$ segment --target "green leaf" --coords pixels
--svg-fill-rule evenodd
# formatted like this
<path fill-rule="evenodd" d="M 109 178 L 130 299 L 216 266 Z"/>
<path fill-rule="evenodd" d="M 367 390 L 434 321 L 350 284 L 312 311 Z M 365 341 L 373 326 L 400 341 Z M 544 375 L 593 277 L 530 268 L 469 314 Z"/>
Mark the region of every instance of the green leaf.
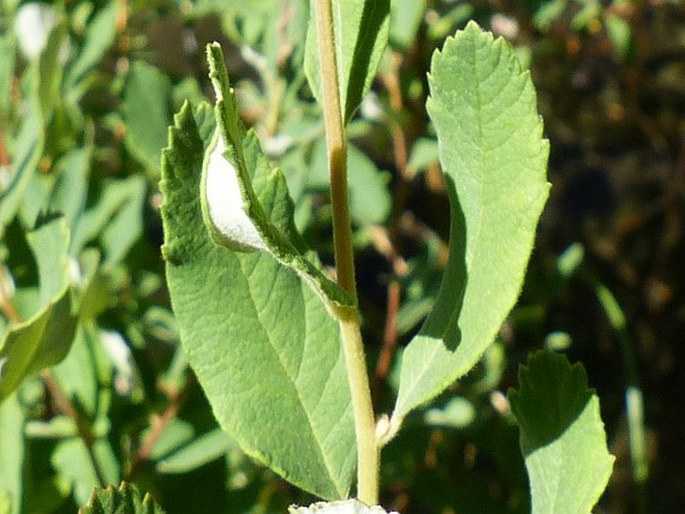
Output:
<path fill-rule="evenodd" d="M 484 32 L 474 23 L 469 23 L 466 28 L 447 40 L 442 51 L 434 53 L 429 80 L 431 92 L 427 107 L 438 134 L 440 159 L 445 175 L 451 209 L 450 253 L 435 306 L 416 337 L 411 341 L 403 355 L 398 399 L 393 416 L 397 424 L 413 408 L 431 399 L 450 384 L 470 370 L 493 340 L 519 294 L 535 235 L 535 227 L 548 194 L 548 185 L 545 179 L 548 144 L 542 137 L 542 122 L 536 111 L 536 96 L 528 72 L 523 72 L 504 40 L 493 41 L 492 35 Z"/>
<path fill-rule="evenodd" d="M 194 115 L 187 103 L 175 119 L 175 126 L 170 130 L 170 146 L 163 151 L 161 192 L 165 195 L 162 213 L 165 235 L 163 254 L 167 262 L 167 279 L 184 349 L 222 428 L 236 439 L 245 452 L 261 461 L 301 488 L 326 498 L 344 498 L 349 490 L 355 465 L 355 444 L 349 392 L 337 325 L 320 298 L 300 276 L 265 252 L 240 253 L 215 243 L 206 228 L 202 215 L 200 173 L 206 147 L 213 131 L 209 109 L 203 105 Z M 273 187 L 268 169 L 258 165 L 253 183 Z M 269 217 L 277 210 L 272 203 L 263 203 Z"/>
<path fill-rule="evenodd" d="M 389 217 L 392 202 L 384 172 L 379 170 L 371 159 L 353 145 L 348 145 L 348 168 L 350 215 L 356 223 L 381 224 Z M 308 178 L 308 187 L 324 190 L 328 193 L 329 185 L 329 179 L 327 166 L 325 141 L 321 140 L 314 145 L 312 152 L 311 171 Z"/>
<path fill-rule="evenodd" d="M 530 356 L 528 366 L 521 367 L 519 373 L 520 390 L 509 390 L 510 405 L 520 427 L 520 444 L 529 475 L 532 501 L 532 512 L 542 514 L 586 514 L 591 511 L 607 484 L 612 471 L 614 457 L 608 453 L 605 431 L 600 415 L 598 398 L 588 386 L 586 372 L 580 364 L 571 365 L 565 356 L 547 351 L 542 351 Z"/>
<path fill-rule="evenodd" d="M 68 259 L 67 250 L 69 242 L 69 231 L 63 218 L 59 217 L 45 224 L 36 230 L 27 234 L 27 239 L 35 258 L 38 270 L 40 290 L 40 301 L 42 305 L 49 303 L 65 289 L 68 283 Z"/>
<path fill-rule="evenodd" d="M 12 83 L 14 75 L 16 56 L 16 41 L 12 31 L 6 31 L 0 37 L 0 54 L 3 58 L 0 62 L 0 116 L 6 116 L 12 105 Z"/>
<path fill-rule="evenodd" d="M 616 14 L 606 14 L 604 21 L 607 33 L 610 38 L 616 52 L 624 62 L 629 56 L 633 45 L 631 27 L 628 21 Z"/>
<path fill-rule="evenodd" d="M 237 445 L 226 433 L 218 428 L 195 439 L 168 455 L 158 461 L 156 468 L 160 473 L 185 473 L 197 468 L 214 460 L 222 456 L 230 449 L 234 447 L 237 449 Z"/>
<path fill-rule="evenodd" d="M 0 191 L 0 235 L 3 231 L 5 226 L 12 220 L 20 206 L 27 188 L 36 169 L 43 151 L 44 143 L 44 133 L 40 107 L 36 94 L 26 99 L 26 111 L 23 122 L 16 139 L 10 149 L 12 156 L 9 184 Z"/>
<path fill-rule="evenodd" d="M 145 178 L 140 175 L 133 175 L 126 179 L 106 181 L 102 189 L 98 203 L 81 216 L 77 223 L 70 249 L 71 255 L 77 255 L 89 241 L 98 238 L 103 248 L 105 256 L 104 265 L 116 264 L 123 259 L 142 233 L 142 212 L 147 184 Z"/>
<path fill-rule="evenodd" d="M 334 32 L 340 96 L 345 122 L 349 120 L 371 85 L 388 39 L 390 0 L 332 0 Z M 315 0 L 310 0 L 310 15 L 305 52 L 305 72 L 314 96 L 321 102 L 321 80 L 315 15 Z"/>
<path fill-rule="evenodd" d="M 13 514 L 18 514 L 22 512 L 23 479 L 24 445 L 24 437 L 23 433 L 24 421 L 23 413 L 15 394 L 0 404 L 0 464 L 0 513 Z"/>
<path fill-rule="evenodd" d="M 98 399 L 98 379 L 95 359 L 96 345 L 100 343 L 92 338 L 90 333 L 82 324 L 77 330 L 72 347 L 66 358 L 52 369 L 52 373 L 58 382 L 63 393 L 78 404 L 82 412 L 86 414 L 92 419 L 96 414 Z"/>
<path fill-rule="evenodd" d="M 392 44 L 401 49 L 405 49 L 411 46 L 416 40 L 417 31 L 425 13 L 426 5 L 426 0 L 415 0 L 411 2 L 404 0 L 391 0 L 390 30 L 389 39 Z"/>
<path fill-rule="evenodd" d="M 215 7 L 217 15 L 221 17 L 221 25 L 225 33 L 233 43 L 239 46 L 248 46 L 260 54 L 261 64 L 255 67 L 263 79 L 266 90 L 273 86 L 268 83 L 278 76 L 278 69 L 282 64 L 285 47 L 292 51 L 292 60 L 297 66 L 301 66 L 307 28 L 308 0 L 290 0 L 287 5 L 288 23 L 283 25 L 283 13 L 281 0 L 252 0 L 248 2 L 217 2 Z"/>
<path fill-rule="evenodd" d="M 438 142 L 431 138 L 423 137 L 414 142 L 411 151 L 407 165 L 407 168 L 414 172 L 422 171 L 439 160 Z"/>
<path fill-rule="evenodd" d="M 88 180 L 91 168 L 90 164 L 92 153 L 92 147 L 87 146 L 71 150 L 62 156 L 56 163 L 51 173 L 56 175 L 57 177 L 49 202 L 49 210 L 63 213 L 72 231 L 75 227 L 76 221 L 83 211 L 85 206 L 88 188 Z"/>
<path fill-rule="evenodd" d="M 38 312 L 25 321 L 11 326 L 0 343 L 0 402 L 16 389 L 25 377 L 60 362 L 67 355 L 73 340 L 77 323 L 77 317 L 72 311 L 71 291 L 67 279 L 67 264 L 68 230 L 63 218 L 57 218 L 28 235 L 28 240 L 37 262 L 40 281 L 40 299 Z"/>
<path fill-rule="evenodd" d="M 216 43 L 207 46 L 210 74 L 217 99 L 215 110 L 218 128 L 206 153 L 203 168 L 201 195 L 205 222 L 216 243 L 237 251 L 264 251 L 269 253 L 282 264 L 289 267 L 310 284 L 323 300 L 330 302 L 330 309 L 353 306 L 355 300 L 322 272 L 320 268 L 305 256 L 306 249 L 295 227 L 292 204 L 282 172 L 271 168 L 259 145 L 257 138 L 252 130 L 246 133 L 238 114 L 235 96 L 229 85 L 221 47 Z"/>
<path fill-rule="evenodd" d="M 167 141 L 167 130 L 170 120 L 169 106 L 172 92 L 171 84 L 168 78 L 156 68 L 142 61 L 134 61 L 131 66 L 123 95 L 123 116 L 126 127 L 125 143 L 127 148 L 136 159 L 157 176 L 159 172 L 160 153 Z"/>
<path fill-rule="evenodd" d="M 59 442 L 51 456 L 50 463 L 59 472 L 61 476 L 72 484 L 74 497 L 77 503 L 81 505 L 86 504 L 94 488 L 99 486 L 99 481 L 88 450 L 82 438 L 74 437 Z M 92 455 L 96 459 L 107 483 L 116 483 L 120 480 L 119 473 L 119 465 L 111 445 L 107 439 L 97 439 L 92 446 Z"/>
<path fill-rule="evenodd" d="M 63 72 L 63 67 L 58 54 L 63 51 L 67 42 L 67 32 L 65 23 L 59 22 L 56 27 L 51 30 L 45 49 L 43 50 L 37 63 L 31 64 L 38 67 L 39 78 L 38 87 L 38 95 L 44 121 L 49 121 L 52 119 L 56 106 L 61 103 L 61 88 Z"/>
<path fill-rule="evenodd" d="M 549 30 L 552 24 L 560 20 L 567 7 L 567 0 L 548 0 L 540 5 L 533 17 L 533 22 L 535 27 L 543 31 Z"/>
<path fill-rule="evenodd" d="M 105 489 L 96 489 L 90 497 L 87 504 L 79 510 L 79 514 L 164 514 L 164 510 L 159 506 L 152 496 L 146 493 L 143 497 L 135 485 L 122 482 L 118 489 L 111 485 Z"/>
<path fill-rule="evenodd" d="M 192 424 L 179 418 L 175 418 L 168 423 L 159 437 L 156 441 L 151 450 L 150 457 L 153 460 L 157 460 L 177 450 L 184 445 L 193 440 L 195 430 Z M 142 440 L 148 438 L 151 427 L 142 434 Z"/>
<path fill-rule="evenodd" d="M 70 90 L 75 87 L 77 83 L 81 82 L 89 71 L 101 62 L 105 53 L 114 42 L 117 32 L 117 22 L 123 4 L 116 0 L 111 0 L 108 4 L 98 12 L 87 26 L 84 42 L 76 60 L 68 71 L 65 90 Z"/>

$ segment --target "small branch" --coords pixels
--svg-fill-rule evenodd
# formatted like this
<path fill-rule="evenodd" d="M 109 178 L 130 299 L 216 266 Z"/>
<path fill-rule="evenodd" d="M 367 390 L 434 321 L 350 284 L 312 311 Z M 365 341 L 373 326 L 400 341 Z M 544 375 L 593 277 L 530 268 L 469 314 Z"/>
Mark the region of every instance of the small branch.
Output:
<path fill-rule="evenodd" d="M 381 76 L 381 81 L 388 93 L 393 116 L 388 116 L 389 125 L 393 146 L 393 156 L 398 176 L 398 180 L 393 193 L 394 202 L 393 209 L 394 213 L 392 227 L 394 233 L 397 229 L 396 223 L 398 217 L 404 212 L 408 193 L 408 184 L 411 179 L 411 173 L 408 167 L 408 156 L 407 139 L 399 119 L 404 107 L 399 75 L 402 62 L 402 55 L 392 52 L 389 71 Z"/>
<path fill-rule="evenodd" d="M 41 372 L 41 377 L 57 409 L 72 420 L 76 426 L 79 436 L 83 441 L 100 487 L 107 487 L 107 481 L 103 471 L 100 467 L 94 448 L 95 438 L 90 430 L 83 421 L 79 413 L 69 398 L 65 395 L 54 376 L 48 368 Z"/>
<path fill-rule="evenodd" d="M 387 310 L 384 331 L 384 338 L 376 369 L 376 379 L 380 381 L 385 380 L 388 374 L 392 357 L 397 341 L 396 321 L 400 303 L 400 285 L 398 281 L 394 279 L 388 283 L 388 293 Z"/>
<path fill-rule="evenodd" d="M 393 214 L 390 231 L 386 233 L 387 243 L 383 245 L 375 244 L 392 264 L 393 276 L 389 282 L 388 287 L 388 296 L 383 344 L 376 367 L 376 380 L 377 384 L 386 379 L 390 366 L 397 341 L 397 331 L 396 326 L 401 297 L 401 287 L 397 277 L 407 276 L 408 270 L 407 264 L 395 249 L 395 244 L 399 239 L 398 235 L 401 217 L 405 210 L 409 179 L 407 141 L 402 127 L 398 120 L 403 108 L 403 101 L 399 75 L 402 58 L 400 54 L 392 52 L 390 70 L 381 76 L 381 80 L 388 93 L 393 116 L 388 116 L 390 130 L 393 143 L 393 155 L 398 177 L 393 194 Z"/>
<path fill-rule="evenodd" d="M 153 416 L 149 433 L 138 449 L 133 459 L 130 470 L 126 474 L 124 481 L 131 481 L 139 472 L 143 464 L 151 458 L 153 448 L 159 440 L 168 424 L 175 419 L 185 398 L 194 382 L 192 373 L 180 391 L 176 388 L 161 388 L 167 395 L 169 399 L 169 403 L 161 414 Z"/>
<path fill-rule="evenodd" d="M 131 481 L 139 472 L 143 464 L 149 460 L 151 456 L 153 448 L 170 422 L 175 418 L 178 413 L 180 405 L 178 396 L 172 398 L 167 406 L 160 416 L 154 416 L 151 422 L 151 428 L 149 433 L 136 453 L 130 469 L 126 474 L 125 481 Z"/>
<path fill-rule="evenodd" d="M 19 323 L 20 319 L 18 314 L 12 303 L 6 298 L 4 296 L 0 290 L 0 309 L 10 323 Z"/>

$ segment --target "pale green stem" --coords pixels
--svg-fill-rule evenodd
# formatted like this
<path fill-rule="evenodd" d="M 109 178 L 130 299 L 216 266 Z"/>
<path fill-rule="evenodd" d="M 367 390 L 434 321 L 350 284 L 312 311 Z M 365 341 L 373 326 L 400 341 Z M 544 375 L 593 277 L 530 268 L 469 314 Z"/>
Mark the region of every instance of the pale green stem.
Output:
<path fill-rule="evenodd" d="M 315 5 L 321 79 L 321 83 L 328 162 L 331 186 L 331 199 L 333 211 L 333 223 L 336 269 L 338 283 L 351 294 L 356 294 L 352 238 L 348 199 L 347 170 L 347 144 L 338 85 L 338 75 L 331 4 L 330 0 L 316 0 Z"/>
<path fill-rule="evenodd" d="M 337 282 L 349 293 L 356 297 L 356 289 L 351 224 L 349 212 L 347 176 L 347 148 L 338 83 L 338 70 L 336 60 L 334 27 L 330 0 L 314 1 L 322 88 L 322 96 L 327 148 L 327 154 L 331 185 L 331 201 L 333 213 L 333 228 Z M 375 423 L 358 314 L 356 310 L 339 316 L 341 336 L 352 400 L 357 450 L 357 496 L 364 503 L 375 506 L 378 502 L 379 464 L 379 448 L 375 433 Z"/>
<path fill-rule="evenodd" d="M 379 490 L 380 451 L 375 432 L 375 423 L 365 357 L 360 329 L 359 316 L 355 315 L 340 319 L 341 338 L 343 346 L 351 392 L 357 449 L 357 498 L 368 505 L 377 505 Z"/>

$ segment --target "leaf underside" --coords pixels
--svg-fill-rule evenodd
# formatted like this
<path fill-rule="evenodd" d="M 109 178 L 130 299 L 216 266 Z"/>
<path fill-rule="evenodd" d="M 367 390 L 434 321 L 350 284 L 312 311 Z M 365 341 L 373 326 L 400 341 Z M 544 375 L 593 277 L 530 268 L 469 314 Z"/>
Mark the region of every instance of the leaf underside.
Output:
<path fill-rule="evenodd" d="M 164 195 L 162 213 L 165 235 L 164 255 L 167 262 L 167 279 L 186 354 L 212 406 L 218 422 L 240 445 L 244 451 L 262 462 L 296 485 L 321 497 L 332 499 L 345 498 L 349 489 L 355 465 L 355 444 L 349 392 L 337 326 L 321 299 L 292 269 L 281 264 L 269 253 L 240 253 L 215 243 L 203 221 L 200 190 L 203 158 L 215 126 L 211 108 L 204 103 L 195 113 L 187 103 L 175 118 L 175 125 L 170 131 L 170 146 L 163 152 L 161 189 Z M 273 194 L 260 194 L 258 183 L 272 188 L 268 167 L 256 166 L 252 180 L 257 197 L 275 198 Z M 283 211 L 283 205 L 266 202 L 261 204 L 267 216 Z M 249 139 L 243 142 L 243 150 L 248 157 L 255 147 Z"/>
<path fill-rule="evenodd" d="M 536 95 L 528 73 L 522 71 L 518 62 L 504 41 L 484 32 L 473 21 L 434 54 L 429 79 L 431 95 L 426 105 L 438 135 L 440 160 L 445 176 L 451 208 L 450 255 L 434 308 L 416 337 L 411 341 L 403 355 L 398 399 L 393 417 L 398 422 L 412 409 L 434 397 L 473 367 L 495 336 L 518 296 L 535 236 L 535 228 L 548 194 L 548 184 L 545 177 L 549 143 L 542 137 L 542 122 L 536 110 Z"/>
<path fill-rule="evenodd" d="M 388 39 L 390 0 L 332 0 L 335 45 L 341 103 L 345 122 L 349 121 L 365 94 L 370 88 Z M 310 18 L 307 35 L 304 67 L 313 95 L 321 102 L 322 92 L 315 15 L 315 0 L 310 0 Z"/>
<path fill-rule="evenodd" d="M 520 369 L 519 376 L 520 389 L 509 392 L 512 409 L 520 427 L 520 443 L 530 480 L 532 510 L 533 514 L 585 514 L 591 511 L 607 484 L 612 471 L 614 458 L 608 453 L 604 428 L 600 415 L 598 397 L 588 387 L 586 373 L 580 364 L 571 365 L 563 355 L 543 351 L 531 356 L 527 366 Z"/>

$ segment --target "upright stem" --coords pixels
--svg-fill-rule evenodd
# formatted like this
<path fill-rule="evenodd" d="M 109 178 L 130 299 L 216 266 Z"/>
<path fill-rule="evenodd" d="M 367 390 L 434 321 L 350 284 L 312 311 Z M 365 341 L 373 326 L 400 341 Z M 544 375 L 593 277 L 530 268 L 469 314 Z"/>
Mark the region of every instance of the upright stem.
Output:
<path fill-rule="evenodd" d="M 337 281 L 351 295 L 356 296 L 356 289 L 351 225 L 349 211 L 347 179 L 347 146 L 338 83 L 338 71 L 336 59 L 334 27 L 330 0 L 315 0 L 315 10 L 322 88 L 322 97 L 331 188 L 331 201 L 333 213 L 333 227 Z M 378 504 L 379 476 L 379 448 L 375 433 L 375 424 L 358 311 L 343 312 L 339 317 L 341 336 L 352 400 L 357 450 L 357 495 L 360 500 L 369 505 Z"/>
<path fill-rule="evenodd" d="M 330 0 L 317 0 L 315 4 L 317 32 L 319 47 L 319 54 L 327 151 L 331 188 L 331 200 L 333 211 L 333 224 L 336 270 L 338 283 L 348 292 L 355 295 L 356 291 L 352 238 L 348 199 L 347 172 L 347 147 L 338 84 L 338 75 L 331 4 Z"/>
<path fill-rule="evenodd" d="M 375 421 L 371 399 L 365 356 L 361 336 L 359 318 L 356 314 L 348 318 L 340 319 L 341 338 L 346 361 L 348 380 L 350 384 L 357 448 L 357 497 L 363 502 L 370 506 L 378 504 L 380 460 L 380 448 L 376 439 Z"/>

